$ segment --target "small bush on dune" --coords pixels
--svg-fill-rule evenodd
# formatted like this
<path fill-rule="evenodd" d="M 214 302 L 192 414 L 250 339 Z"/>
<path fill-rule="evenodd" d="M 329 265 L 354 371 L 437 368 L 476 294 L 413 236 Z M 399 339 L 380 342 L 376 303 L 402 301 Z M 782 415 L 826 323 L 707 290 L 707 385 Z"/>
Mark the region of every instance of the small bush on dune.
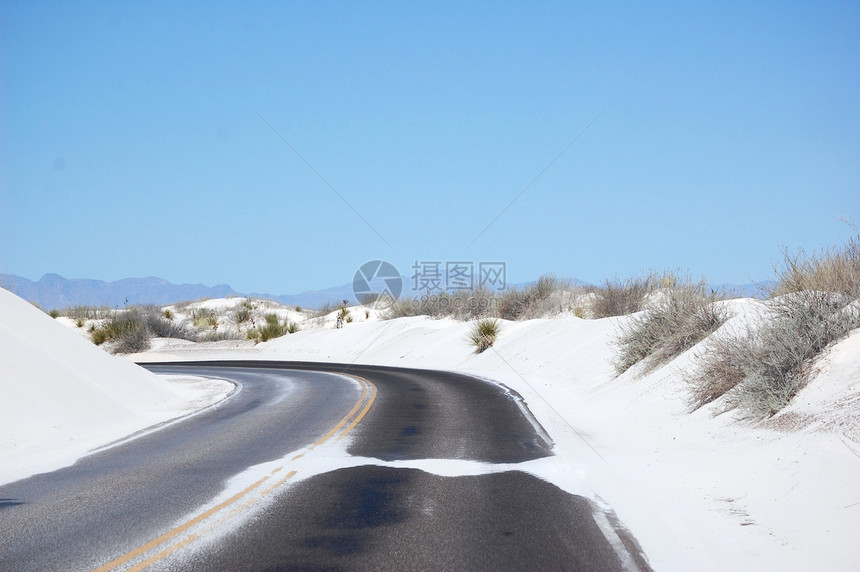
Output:
<path fill-rule="evenodd" d="M 198 328 L 204 327 L 210 327 L 215 328 L 218 324 L 218 319 L 214 311 L 206 308 L 200 308 L 192 311 L 192 322 L 194 326 Z"/>
<path fill-rule="evenodd" d="M 493 345 L 500 331 L 500 324 L 498 319 L 481 319 L 473 324 L 468 337 L 469 341 L 475 348 L 475 354 L 481 353 Z"/>
<path fill-rule="evenodd" d="M 253 310 L 249 308 L 243 304 L 234 309 L 232 315 L 232 319 L 235 324 L 240 325 L 245 323 L 251 320 L 253 316 Z"/>
<path fill-rule="evenodd" d="M 318 307 L 311 312 L 312 318 L 321 318 L 326 316 L 339 309 L 339 306 L 332 302 L 326 302 L 326 303 Z"/>
<path fill-rule="evenodd" d="M 150 338 L 155 337 L 178 338 L 195 341 L 196 333 L 184 326 L 167 320 L 156 306 L 135 307 L 115 312 L 99 327 L 93 326 L 90 331 L 91 339 L 98 345 L 111 341 L 110 350 L 115 353 L 133 353 L 145 351 L 151 347 Z"/>
<path fill-rule="evenodd" d="M 819 255 L 808 256 L 803 253 L 793 257 L 786 252 L 783 266 L 777 270 L 778 281 L 774 289 L 774 297 L 765 302 L 768 311 L 764 320 L 757 328 L 749 328 L 732 337 L 715 340 L 697 361 L 697 369 L 688 376 L 691 404 L 695 409 L 725 395 L 726 408 L 736 408 L 753 417 L 766 417 L 782 409 L 810 380 L 815 370 L 813 361 L 828 347 L 860 326 L 860 243 L 855 236 L 842 249 L 830 249 Z"/>
<path fill-rule="evenodd" d="M 443 318 L 448 317 L 460 320 L 469 320 L 483 318 L 492 314 L 494 302 L 494 296 L 492 292 L 482 288 L 456 290 L 452 292 L 445 291 L 429 292 L 417 298 L 405 298 L 398 300 L 380 316 L 384 319 L 393 319 L 397 318 L 423 315 L 433 318 Z"/>
<path fill-rule="evenodd" d="M 85 305 L 76 305 L 60 311 L 61 314 L 70 318 L 76 321 L 80 320 L 83 321 L 101 319 L 109 315 L 111 310 L 106 306 L 101 307 Z"/>
<path fill-rule="evenodd" d="M 592 302 L 592 314 L 595 319 L 616 316 L 627 315 L 642 310 L 648 295 L 652 293 L 665 281 L 669 281 L 669 274 L 659 278 L 655 273 L 651 273 L 644 277 L 631 277 L 622 282 L 617 279 L 605 281 L 602 287 L 595 290 L 595 296 Z"/>
<path fill-rule="evenodd" d="M 142 318 L 151 337 L 172 338 L 195 341 L 197 337 L 197 333 L 184 324 L 177 323 L 168 318 L 154 306 L 144 306 L 140 311 Z"/>
<path fill-rule="evenodd" d="M 129 319 L 124 321 L 121 333 L 118 333 L 113 336 L 115 343 L 112 348 L 113 353 L 127 354 L 147 351 L 151 346 L 150 335 L 145 324 L 139 321 Z"/>
<path fill-rule="evenodd" d="M 517 320 L 538 318 L 555 313 L 561 313 L 560 300 L 562 291 L 566 285 L 551 275 L 542 275 L 535 284 L 521 289 L 515 288 L 507 290 L 498 297 L 495 310 L 498 317 L 510 320 Z"/>
<path fill-rule="evenodd" d="M 259 327 L 248 331 L 247 337 L 258 342 L 263 342 L 289 334 L 297 332 L 299 328 L 297 324 L 286 319 L 281 320 L 277 314 L 271 313 L 266 315 L 266 323 Z"/>
<path fill-rule="evenodd" d="M 786 251 L 783 254 L 783 266 L 777 270 L 778 280 L 771 293 L 771 298 L 796 292 L 813 291 L 833 292 L 856 299 L 860 294 L 860 235 L 851 238 L 842 248 L 829 248 L 818 254 L 809 255 L 802 251 L 796 255 L 792 255 Z"/>
<path fill-rule="evenodd" d="M 724 323 L 728 316 L 724 308 L 716 304 L 716 296 L 708 293 L 704 282 L 678 284 L 672 279 L 673 286 L 662 288 L 654 295 L 654 299 L 645 310 L 621 327 L 616 341 L 619 351 L 614 364 L 616 373 L 620 375 L 637 363 L 647 359 L 645 373 L 683 353 L 712 333 Z"/>

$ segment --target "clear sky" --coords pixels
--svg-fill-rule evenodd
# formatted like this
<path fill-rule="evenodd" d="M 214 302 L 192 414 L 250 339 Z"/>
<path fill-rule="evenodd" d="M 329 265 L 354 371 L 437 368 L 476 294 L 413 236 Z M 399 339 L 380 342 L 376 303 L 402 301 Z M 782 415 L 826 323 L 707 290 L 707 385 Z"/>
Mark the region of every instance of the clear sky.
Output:
<path fill-rule="evenodd" d="M 860 2 L 700 2 L 658 3 L 275 2 L 231 4 L 178 2 L 3 2 L 0 14 L 0 272 L 38 279 L 43 273 L 108 280 L 153 275 L 178 283 L 229 284 L 241 292 L 293 293 L 347 283 L 365 260 L 386 259 L 408 276 L 415 261 L 504 261 L 509 282 L 525 282 L 547 272 L 592 282 L 651 269 L 680 269 L 717 283 L 768 279 L 783 247 L 813 250 L 845 240 L 852 232 L 838 217 L 860 222 Z"/>

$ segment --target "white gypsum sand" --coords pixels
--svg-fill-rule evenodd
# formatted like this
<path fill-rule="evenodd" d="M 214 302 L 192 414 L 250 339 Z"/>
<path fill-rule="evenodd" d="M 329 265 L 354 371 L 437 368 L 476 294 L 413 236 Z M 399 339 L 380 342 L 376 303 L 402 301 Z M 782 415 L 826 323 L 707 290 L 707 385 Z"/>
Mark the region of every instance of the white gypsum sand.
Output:
<path fill-rule="evenodd" d="M 232 385 L 222 381 L 178 379 L 171 380 L 157 376 L 124 359 L 110 355 L 25 301 L 4 289 L 0 289 L 0 416 L 0 483 L 8 482 L 68 465 L 89 451 L 161 422 L 180 416 L 218 401 L 232 390 Z"/>
<path fill-rule="evenodd" d="M 494 347 L 477 356 L 467 339 L 471 323 L 414 317 L 381 322 L 373 311 L 366 320 L 364 307 L 350 309 L 359 320 L 334 330 L 334 312 L 324 319 L 303 321 L 303 331 L 256 345 L 238 342 L 195 343 L 158 339 L 150 352 L 129 356 L 133 360 L 264 359 L 359 363 L 452 370 L 494 380 L 519 393 L 555 443 L 555 457 L 503 468 L 525 470 L 576 494 L 585 494 L 610 507 L 633 532 L 656 570 L 761 570 L 856 569 L 860 562 L 853 545 L 860 517 L 860 331 L 832 347 L 818 361 L 816 378 L 778 415 L 766 422 L 739 421 L 733 411 L 716 416 L 720 402 L 690 413 L 681 372 L 688 367 L 701 344 L 640 379 L 637 366 L 616 379 L 611 362 L 616 348 L 612 344 L 618 326 L 630 317 L 584 320 L 566 314 L 555 318 L 503 323 Z M 736 316 L 722 328 L 731 329 L 760 319 L 759 303 L 751 299 L 726 302 Z M 450 475 L 499 470 L 503 467 L 460 462 L 440 463 L 432 464 Z M 49 388 L 20 406 L 43 412 L 53 403 Z M 51 319 L 28 307 L 38 321 L 45 328 Z M 80 340 L 107 360 L 121 361 Z M 343 459 L 344 463 L 372 463 L 372 459 Z M 48 338 L 34 343 L 36 352 Z M 421 460 L 409 464 L 420 469 Z"/>
<path fill-rule="evenodd" d="M 630 317 L 586 320 L 563 314 L 557 318 L 502 323 L 501 333 L 493 348 L 477 356 L 466 339 L 471 324 L 418 317 L 350 324 L 342 329 L 310 329 L 257 345 L 253 354 L 216 348 L 185 353 L 180 346 L 159 351 L 158 359 L 244 358 L 359 363 L 452 370 L 495 380 L 519 392 L 555 442 L 555 457 L 519 467 L 576 494 L 585 492 L 611 506 L 640 542 L 656 570 L 850 570 L 860 565 L 854 541 L 860 520 L 860 331 L 835 346 L 819 359 L 817 376 L 782 413 L 765 423 L 739 420 L 733 411 L 715 416 L 722 404 L 718 402 L 690 413 L 681 371 L 688 367 L 701 344 L 643 377 L 636 378 L 637 367 L 616 378 L 611 363 L 615 349 L 612 343 L 618 325 Z M 736 316 L 723 327 L 730 329 L 760 318 L 759 302 L 751 299 L 726 302 Z"/>

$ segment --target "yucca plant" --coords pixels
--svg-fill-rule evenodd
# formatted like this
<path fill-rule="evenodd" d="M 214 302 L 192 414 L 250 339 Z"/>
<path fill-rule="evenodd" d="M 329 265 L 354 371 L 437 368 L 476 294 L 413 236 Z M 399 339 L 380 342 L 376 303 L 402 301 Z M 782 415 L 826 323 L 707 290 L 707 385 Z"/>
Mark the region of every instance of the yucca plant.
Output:
<path fill-rule="evenodd" d="M 469 334 L 468 339 L 475 348 L 475 353 L 478 354 L 492 347 L 498 336 L 500 331 L 500 320 L 487 318 L 479 320 L 473 324 L 472 328 Z"/>

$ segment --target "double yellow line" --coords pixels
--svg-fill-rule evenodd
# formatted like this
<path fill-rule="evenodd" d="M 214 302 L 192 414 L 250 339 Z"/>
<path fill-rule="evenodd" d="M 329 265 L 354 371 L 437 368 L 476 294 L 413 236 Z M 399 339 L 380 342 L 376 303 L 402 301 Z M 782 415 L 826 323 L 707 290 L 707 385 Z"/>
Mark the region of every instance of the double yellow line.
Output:
<path fill-rule="evenodd" d="M 287 466 L 281 466 L 272 470 L 269 474 L 228 499 L 183 523 L 145 544 L 94 570 L 94 572 L 107 572 L 119 569 L 160 548 L 158 552 L 126 569 L 127 572 L 138 572 L 158 562 L 197 539 L 205 533 L 245 510 L 256 502 L 276 489 L 298 472 L 294 470 L 288 471 L 285 475 L 265 488 L 261 486 Z M 362 385 L 362 395 L 352 409 L 329 431 L 317 441 L 307 448 L 308 452 L 337 436 L 337 441 L 348 435 L 370 410 L 377 395 L 377 388 L 372 382 L 359 376 L 349 375 Z M 167 542 L 204 523 L 206 525 L 168 546 L 162 548 Z M 289 460 L 294 461 L 306 455 L 300 452 Z M 237 502 L 246 497 L 246 502 L 237 505 Z M 233 511 L 225 511 L 229 507 L 233 507 Z M 249 494 L 256 491 L 256 495 Z"/>

